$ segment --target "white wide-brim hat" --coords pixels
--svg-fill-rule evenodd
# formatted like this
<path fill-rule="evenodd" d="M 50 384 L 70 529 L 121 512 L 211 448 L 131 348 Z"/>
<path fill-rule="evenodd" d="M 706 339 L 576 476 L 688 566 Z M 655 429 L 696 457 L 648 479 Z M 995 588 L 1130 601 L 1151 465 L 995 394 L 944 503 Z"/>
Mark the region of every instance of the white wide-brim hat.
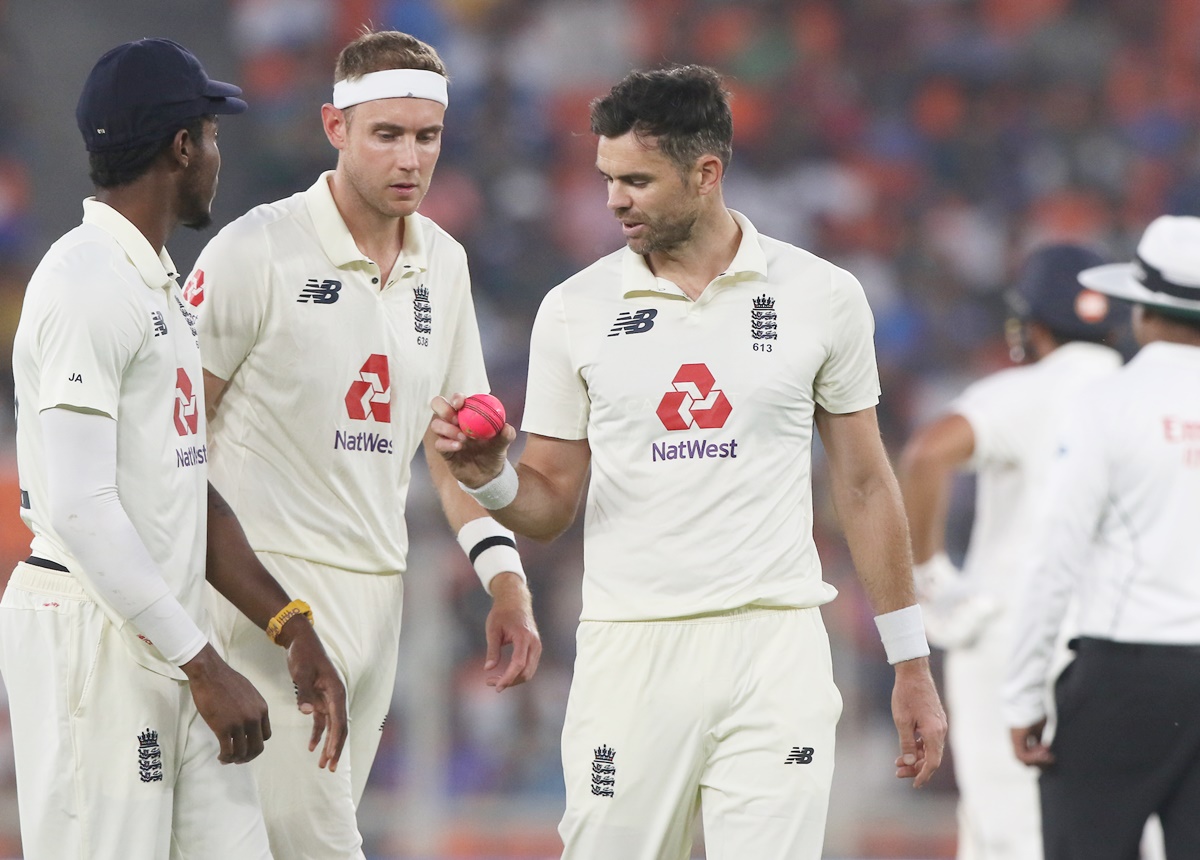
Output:
<path fill-rule="evenodd" d="M 1134 262 L 1110 264 L 1085 269 L 1078 274 L 1078 280 L 1084 287 L 1118 298 L 1139 304 L 1200 314 L 1200 218 L 1188 216 L 1160 216 L 1150 223 L 1140 239 Z"/>

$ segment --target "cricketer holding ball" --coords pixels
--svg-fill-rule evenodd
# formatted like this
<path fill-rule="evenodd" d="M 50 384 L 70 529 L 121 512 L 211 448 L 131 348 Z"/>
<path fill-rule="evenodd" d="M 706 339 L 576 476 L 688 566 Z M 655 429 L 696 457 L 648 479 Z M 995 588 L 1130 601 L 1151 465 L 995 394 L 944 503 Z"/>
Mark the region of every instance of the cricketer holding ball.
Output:
<path fill-rule="evenodd" d="M 766 237 L 723 203 L 722 180 L 731 156 L 732 118 L 719 76 L 708 68 L 691 66 L 629 75 L 592 106 L 592 130 L 598 135 L 597 164 L 627 245 L 566 281 L 546 295 L 534 326 L 523 428 L 529 435 L 516 471 L 505 458 L 513 427 L 488 442 L 466 440 L 453 422 L 462 397 L 434 400 L 436 443 L 460 481 L 503 522 L 523 534 L 550 540 L 572 524 L 590 470 L 584 542 L 584 590 L 577 659 L 561 744 L 568 804 L 560 826 L 565 860 L 658 860 L 689 857 L 693 819 L 702 812 L 709 860 L 817 860 L 821 855 L 841 703 L 819 607 L 836 594 L 823 579 L 812 535 L 811 461 L 814 424 L 828 455 L 834 499 L 896 675 L 892 708 L 901 747 L 895 774 L 923 786 L 940 763 L 947 723 L 928 667 L 928 648 L 912 588 L 907 532 L 899 492 L 880 438 L 874 409 L 880 393 L 872 340 L 872 316 L 854 276 L 796 247 Z"/>

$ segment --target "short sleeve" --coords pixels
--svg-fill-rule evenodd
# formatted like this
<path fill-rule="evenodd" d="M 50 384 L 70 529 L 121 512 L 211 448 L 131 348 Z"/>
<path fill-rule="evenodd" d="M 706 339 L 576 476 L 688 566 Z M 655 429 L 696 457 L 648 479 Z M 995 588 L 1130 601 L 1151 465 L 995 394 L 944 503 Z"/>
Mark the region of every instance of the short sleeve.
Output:
<path fill-rule="evenodd" d="M 437 393 L 445 397 L 457 392 L 467 394 L 488 392 L 490 388 L 487 376 L 476 314 L 471 292 L 469 272 L 464 252 L 461 252 L 461 264 L 446 282 L 448 289 L 459 298 L 453 323 L 452 346 L 445 376 Z"/>
<path fill-rule="evenodd" d="M 817 403 L 831 413 L 844 414 L 872 407 L 879 402 L 880 386 L 873 342 L 874 320 L 861 285 L 849 272 L 833 267 L 830 306 L 830 340 L 828 356 L 814 379 L 814 397 Z"/>
<path fill-rule="evenodd" d="M 563 289 L 559 286 L 544 298 L 535 320 L 531 337 L 529 372 L 522 431 L 560 439 L 575 440 L 587 438 L 590 404 L 586 385 L 572 358 Z"/>
<path fill-rule="evenodd" d="M 974 448 L 970 463 L 971 468 L 977 469 L 987 466 L 1010 465 L 1020 460 L 1022 448 L 1027 446 L 1029 428 L 1025 425 L 1028 419 L 1023 408 L 1029 400 L 1028 391 L 1023 398 L 1010 381 L 1010 375 L 1002 374 L 979 381 L 970 386 L 950 404 L 948 411 L 963 416 L 971 426 L 974 436 Z M 1014 401 L 1013 393 L 1019 394 Z"/>
<path fill-rule="evenodd" d="M 236 220 L 211 240 L 201 253 L 184 287 L 184 298 L 198 309 L 198 330 L 202 363 L 205 370 L 223 380 L 229 381 L 253 348 L 265 318 L 270 284 L 269 262 L 272 252 L 269 238 L 263 230 L 248 235 Z"/>
<path fill-rule="evenodd" d="M 36 323 L 35 346 L 39 372 L 39 411 L 61 406 L 98 412 L 117 419 L 122 378 L 144 342 L 149 314 L 122 286 L 123 273 L 115 271 L 96 277 L 85 278 L 80 274 L 96 267 L 95 253 L 88 257 L 89 245 L 81 245 L 64 262 L 64 268 L 42 289 L 40 312 Z"/>

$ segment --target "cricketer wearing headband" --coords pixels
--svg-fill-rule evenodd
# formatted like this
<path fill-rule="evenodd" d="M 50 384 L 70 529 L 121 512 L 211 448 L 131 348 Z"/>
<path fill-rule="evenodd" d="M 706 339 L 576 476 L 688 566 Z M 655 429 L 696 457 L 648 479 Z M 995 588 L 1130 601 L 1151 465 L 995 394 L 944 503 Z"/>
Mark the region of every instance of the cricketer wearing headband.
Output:
<path fill-rule="evenodd" d="M 322 106 L 323 129 L 338 153 L 337 165 L 306 191 L 251 211 L 225 228 L 203 251 L 184 291 L 197 310 L 209 419 L 210 478 L 238 514 L 254 550 L 285 588 L 307 595 L 331 658 L 344 676 L 352 729 L 337 772 L 320 771 L 304 759 L 311 727 L 292 716 L 293 685 L 258 632 L 223 604 L 213 610 L 231 664 L 252 680 L 270 704 L 276 738 L 255 771 L 273 852 L 290 860 L 363 858 L 356 815 L 393 691 L 408 541 L 404 514 L 412 459 L 428 431 L 427 404 L 437 394 L 488 389 L 464 251 L 458 242 L 417 211 L 438 158 L 447 99 L 446 72 L 435 49 L 401 32 L 367 32 L 343 49 L 337 61 L 333 103 Z M 439 455 L 427 458 L 447 518 L 494 601 L 487 623 L 487 682 L 502 690 L 533 676 L 541 647 L 514 538 L 459 489 Z M 513 647 L 506 665 L 499 656 L 504 645 Z"/>

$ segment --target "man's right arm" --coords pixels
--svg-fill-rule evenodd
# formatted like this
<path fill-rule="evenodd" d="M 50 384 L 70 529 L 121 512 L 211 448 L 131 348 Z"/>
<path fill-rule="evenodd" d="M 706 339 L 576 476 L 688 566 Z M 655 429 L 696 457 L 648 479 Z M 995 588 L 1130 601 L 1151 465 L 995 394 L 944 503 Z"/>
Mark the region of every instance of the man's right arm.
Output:
<path fill-rule="evenodd" d="M 171 591 L 121 503 L 117 490 L 117 422 L 107 414 L 56 407 L 40 412 L 47 477 L 47 509 L 55 532 L 81 565 L 75 572 L 85 580 L 85 586 L 153 643 L 166 660 L 178 666 L 188 676 L 197 709 L 221 742 L 221 762 L 246 762 L 260 754 L 270 734 L 266 703 L 252 685 L 219 657 L 197 625 Z"/>
<path fill-rule="evenodd" d="M 944 550 L 944 539 L 953 473 L 969 461 L 975 449 L 975 434 L 969 421 L 960 414 L 947 414 L 922 427 L 908 442 L 901 455 L 898 476 L 910 530 L 914 563 L 922 564 Z"/>
<path fill-rule="evenodd" d="M 515 472 L 519 482 L 516 493 L 509 503 L 498 508 L 489 508 L 491 515 L 499 522 L 516 533 L 541 541 L 552 540 L 568 528 L 574 520 L 587 478 L 590 462 L 590 447 L 587 439 L 566 440 L 529 433 Z M 507 462 L 508 447 L 516 436 L 516 429 L 507 424 L 501 433 L 489 440 L 469 440 L 458 428 L 456 415 L 465 397 L 456 393 L 448 400 L 438 396 L 433 402 L 434 415 L 430 427 L 436 437 L 433 447 L 443 457 L 455 478 L 466 487 L 474 489 L 489 483 L 501 475 Z"/>

